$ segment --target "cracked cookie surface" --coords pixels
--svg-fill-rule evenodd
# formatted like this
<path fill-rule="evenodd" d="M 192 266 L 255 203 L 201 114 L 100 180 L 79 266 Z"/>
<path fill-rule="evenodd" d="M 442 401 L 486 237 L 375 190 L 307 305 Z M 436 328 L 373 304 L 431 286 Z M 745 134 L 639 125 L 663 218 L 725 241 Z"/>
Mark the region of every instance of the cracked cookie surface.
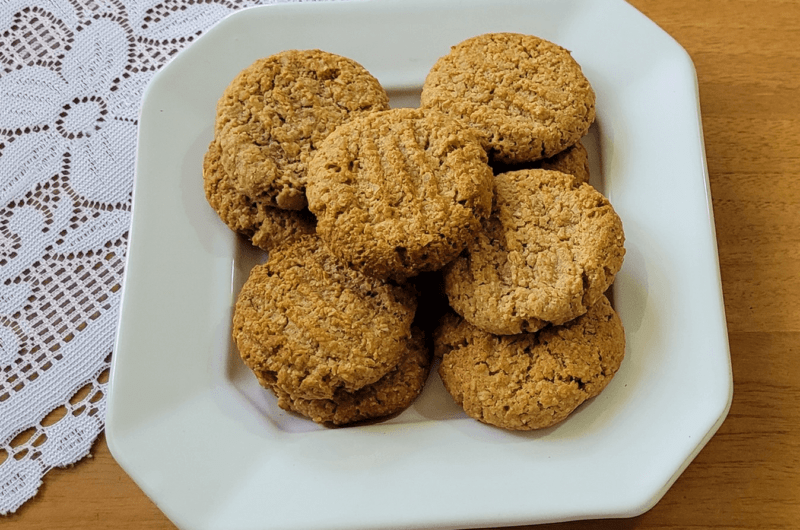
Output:
<path fill-rule="evenodd" d="M 385 417 L 400 412 L 408 407 L 421 392 L 429 373 L 431 364 L 431 354 L 425 343 L 425 335 L 419 328 L 412 328 L 412 337 L 408 342 L 407 351 L 397 367 L 374 383 L 350 393 L 339 388 L 331 399 L 306 399 L 293 396 L 260 380 L 262 385 L 272 389 L 278 398 L 278 405 L 285 410 L 296 412 L 321 424 L 343 425 L 369 419 Z"/>
<path fill-rule="evenodd" d="M 355 115 L 388 108 L 388 96 L 377 80 L 358 63 L 350 59 L 318 50 L 288 50 L 256 61 L 237 75 L 224 92 L 218 103 L 215 130 L 221 149 L 221 162 L 237 189 L 252 199 L 284 209 L 302 209 L 307 205 L 304 193 L 307 165 L 314 149 L 340 124 Z"/>
<path fill-rule="evenodd" d="M 336 129 L 320 146 L 309 167 L 307 194 L 310 209 L 318 218 L 317 232 L 334 254 L 355 268 L 377 277 L 403 279 L 423 271 L 439 269 L 461 252 L 491 209 L 493 179 L 486 155 L 475 133 L 464 125 L 441 113 L 416 109 L 395 109 L 354 118 Z"/>
<path fill-rule="evenodd" d="M 446 389 L 469 416 L 485 423 L 512 430 L 532 430 L 551 426 L 563 420 L 586 400 L 600 394 L 616 373 L 624 357 L 625 337 L 621 321 L 606 297 L 602 297 L 586 314 L 562 326 L 552 326 L 538 332 L 511 336 L 499 336 L 482 331 L 451 312 L 445 317 L 435 336 L 436 355 L 442 357 L 439 373 Z"/>
<path fill-rule="evenodd" d="M 308 399 L 331 399 L 339 389 L 352 392 L 375 382 L 397 366 L 405 353 L 416 306 L 416 294 L 409 289 L 385 283 L 343 266 L 315 236 L 305 236 L 293 242 L 276 247 L 265 264 L 253 268 L 237 299 L 233 319 L 233 336 L 241 357 L 249 368 L 288 394 Z"/>
<path fill-rule="evenodd" d="M 444 269 L 445 287 L 451 307 L 475 326 L 495 334 L 513 334 L 540 329 L 549 323 L 562 324 L 585 313 L 603 294 L 613 281 L 622 264 L 624 256 L 624 235 L 621 220 L 605 197 L 588 184 L 579 184 L 573 176 L 558 172 L 538 169 L 509 172 L 495 176 L 495 199 L 492 213 L 466 250 Z"/>
<path fill-rule="evenodd" d="M 220 150 L 217 140 L 213 140 L 205 154 L 203 169 L 204 191 L 208 202 L 228 227 L 247 238 L 256 246 L 267 251 L 284 241 L 290 241 L 298 237 L 315 233 L 316 220 L 310 212 L 285 210 L 267 206 L 248 197 L 235 188 L 220 162 Z"/>
<path fill-rule="evenodd" d="M 491 33 L 470 38 L 452 47 L 450 53 L 440 58 L 431 69 L 423 85 L 421 104 L 423 108 L 435 108 L 464 120 L 482 134 L 491 158 L 504 163 L 519 163 L 550 157 L 578 142 L 595 119 L 595 93 L 579 66 L 566 49 L 535 36 L 512 33 Z"/>

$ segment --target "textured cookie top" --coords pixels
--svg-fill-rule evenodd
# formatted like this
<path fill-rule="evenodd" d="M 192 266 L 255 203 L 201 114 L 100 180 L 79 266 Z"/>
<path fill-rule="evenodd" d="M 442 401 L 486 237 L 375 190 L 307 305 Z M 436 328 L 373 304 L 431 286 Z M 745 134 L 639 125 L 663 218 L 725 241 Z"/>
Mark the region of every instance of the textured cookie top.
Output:
<path fill-rule="evenodd" d="M 585 313 L 602 295 L 611 284 L 622 264 L 625 251 L 622 223 L 608 200 L 588 184 L 578 184 L 572 175 L 539 169 L 504 173 L 496 176 L 495 201 L 492 214 L 483 224 L 483 229 L 473 240 L 466 251 L 445 269 L 446 290 L 451 306 L 472 324 L 492 333 L 512 334 L 539 329 L 548 323 L 561 324 Z"/>
<path fill-rule="evenodd" d="M 456 256 L 467 244 L 491 209 L 492 175 L 486 155 L 473 131 L 451 118 L 437 112 L 424 112 L 419 109 L 395 109 L 361 116 L 341 125 L 320 146 L 309 167 L 307 195 L 310 209 L 317 217 L 319 234 L 334 253 L 355 268 L 377 277 L 407 278 L 421 271 L 438 269 Z"/>
<path fill-rule="evenodd" d="M 566 50 L 552 43 L 534 36 L 510 33 L 496 33 L 477 36 L 452 47 L 451 52 L 437 61 L 425 79 L 420 103 L 426 108 L 435 108 L 463 119 L 483 134 L 492 158 L 505 163 L 517 163 L 549 157 L 576 143 L 588 130 L 595 117 L 595 95 L 580 67 Z"/>
<path fill-rule="evenodd" d="M 292 243 L 280 245 L 272 251 L 268 262 L 253 269 L 237 300 L 233 320 L 233 338 L 246 365 L 285 392 L 308 399 L 331 399 L 339 388 L 352 392 L 381 378 L 396 366 L 405 354 L 416 304 L 415 295 L 406 289 L 384 283 L 341 265 L 315 236 L 305 236 Z"/>
<path fill-rule="evenodd" d="M 446 389 L 469 416 L 486 423 L 513 430 L 529 430 L 547 427 L 562 421 L 584 401 L 599 394 L 614 376 L 624 358 L 625 338 L 621 321 L 604 296 L 587 313 L 563 326 L 548 327 L 539 332 L 512 336 L 499 336 L 484 332 L 451 313 L 444 319 L 434 338 L 437 356 L 442 356 L 439 373 Z"/>
<path fill-rule="evenodd" d="M 267 251 L 282 242 L 315 232 L 316 219 L 310 212 L 283 210 L 265 205 L 248 197 L 236 189 L 228 175 L 221 165 L 219 144 L 215 139 L 209 146 L 204 158 L 203 172 L 204 190 L 208 202 L 228 227 L 244 236 L 257 246 Z"/>
<path fill-rule="evenodd" d="M 238 189 L 248 196 L 285 209 L 303 209 L 306 204 L 304 193 L 307 164 L 315 147 L 340 124 L 353 115 L 388 108 L 388 96 L 377 80 L 360 65 L 351 59 L 318 50 L 289 50 L 257 61 L 237 75 L 218 102 L 215 132 L 221 146 L 221 162 Z"/>
<path fill-rule="evenodd" d="M 407 352 L 396 368 L 376 382 L 351 393 L 343 390 L 337 390 L 332 399 L 305 399 L 292 396 L 278 389 L 273 388 L 281 408 L 298 413 L 322 424 L 343 425 L 373 418 L 380 418 L 400 412 L 408 407 L 421 392 L 430 371 L 431 355 L 425 344 L 425 334 L 417 328 L 412 328 L 412 338 L 408 341 Z"/>

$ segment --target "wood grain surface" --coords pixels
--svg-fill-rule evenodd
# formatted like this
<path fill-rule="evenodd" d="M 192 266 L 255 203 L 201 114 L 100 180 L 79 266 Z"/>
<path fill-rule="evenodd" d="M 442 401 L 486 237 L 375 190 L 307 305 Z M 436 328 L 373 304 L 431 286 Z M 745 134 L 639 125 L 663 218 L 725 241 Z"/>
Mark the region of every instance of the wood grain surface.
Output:
<path fill-rule="evenodd" d="M 552 530 L 565 528 L 680 529 L 732 528 L 767 529 L 800 528 L 800 252 L 800 0 L 635 0 L 631 3 L 670 34 L 690 53 L 697 70 L 735 384 L 732 408 L 723 426 L 653 510 L 633 519 L 568 523 L 535 527 Z M 175 528 L 114 462 L 102 436 L 96 443 L 91 457 L 66 470 L 55 470 L 48 474 L 37 497 L 10 516 L 0 518 L 0 524 L 22 530 L 47 529 L 123 529 L 158 530 Z"/>

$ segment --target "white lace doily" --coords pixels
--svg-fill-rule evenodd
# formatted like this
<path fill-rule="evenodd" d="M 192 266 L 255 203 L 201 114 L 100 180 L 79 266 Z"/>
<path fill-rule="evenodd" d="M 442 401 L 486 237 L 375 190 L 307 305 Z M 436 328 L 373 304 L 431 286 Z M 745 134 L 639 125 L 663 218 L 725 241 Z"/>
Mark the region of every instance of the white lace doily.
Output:
<path fill-rule="evenodd" d="M 273 1 L 233 0 L 6 0 L 0 3 L 0 515 L 12 512 L 37 492 L 43 477 L 51 468 L 65 466 L 85 457 L 104 424 L 106 386 L 116 326 L 130 215 L 138 109 L 143 90 L 156 70 L 218 20 L 239 8 Z"/>

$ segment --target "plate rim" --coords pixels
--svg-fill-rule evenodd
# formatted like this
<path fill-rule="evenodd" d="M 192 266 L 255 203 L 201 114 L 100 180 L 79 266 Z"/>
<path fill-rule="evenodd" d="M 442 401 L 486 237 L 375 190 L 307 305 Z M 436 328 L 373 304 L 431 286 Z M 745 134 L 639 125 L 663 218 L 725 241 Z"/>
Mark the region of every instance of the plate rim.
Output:
<path fill-rule="evenodd" d="M 727 342 L 727 329 L 724 317 L 724 309 L 713 215 L 703 140 L 696 72 L 688 53 L 673 39 L 674 44 L 683 52 L 686 67 L 690 70 L 694 87 L 697 127 L 699 133 L 702 171 L 705 177 L 705 201 L 708 215 L 706 220 L 711 231 L 713 258 L 712 268 L 716 269 L 716 276 L 723 337 L 728 360 L 727 389 L 726 395 L 720 399 L 718 416 L 700 441 L 696 443 L 681 466 L 657 489 L 637 499 L 632 498 L 609 511 L 595 511 L 587 517 L 626 517 L 638 515 L 648 510 L 659 501 L 672 484 L 711 438 L 727 416 L 732 401 L 733 387 L 729 348 Z M 120 397 L 115 391 L 115 381 L 118 377 L 116 366 L 117 351 L 120 347 L 120 333 L 118 333 L 113 355 L 108 398 L 108 411 L 106 427 L 107 442 L 112 454 L 129 475 L 144 489 L 136 477 L 136 464 L 128 456 L 117 414 L 116 401 Z M 196 42 L 214 35 L 240 18 L 249 16 L 254 11 L 276 10 L 289 6 L 293 9 L 316 9 L 320 6 L 363 6 L 375 3 L 363 0 L 354 2 L 334 2 L 287 4 L 277 4 L 250 7 L 233 12 L 203 34 Z M 168 65 L 153 76 L 145 91 L 139 113 L 140 133 L 145 104 L 167 75 Z M 137 153 L 132 212 L 132 224 L 136 220 L 139 173 L 139 154 L 137 148 Z M 121 292 L 122 306 L 126 303 L 128 286 L 127 276 L 130 251 L 126 255 L 126 273 Z M 148 487 L 145 491 L 166 514 L 170 508 L 159 505 L 157 492 Z M 128 312 L 121 307 L 118 325 L 119 330 L 128 323 L 123 321 Z M 616 5 L 624 3 L 618 0 L 603 0 L 594 4 Z M 662 33 L 661 29 L 627 4 L 623 4 L 640 15 Z M 501 524 L 526 524 L 526 521 L 515 520 L 510 522 L 506 521 Z M 179 52 L 173 61 L 178 60 L 189 48 Z M 480 5 L 481 1 L 472 1 L 470 5 Z M 438 5 L 454 4 L 443 0 Z M 425 2 L 410 2 L 421 7 Z M 580 0 L 576 0 L 574 4 L 588 4 Z M 387 5 L 396 5 L 400 2 L 386 2 Z M 133 226 L 130 243 L 134 240 Z M 581 514 L 580 518 L 587 518 L 586 514 Z M 175 517 L 175 523 L 180 517 Z"/>

